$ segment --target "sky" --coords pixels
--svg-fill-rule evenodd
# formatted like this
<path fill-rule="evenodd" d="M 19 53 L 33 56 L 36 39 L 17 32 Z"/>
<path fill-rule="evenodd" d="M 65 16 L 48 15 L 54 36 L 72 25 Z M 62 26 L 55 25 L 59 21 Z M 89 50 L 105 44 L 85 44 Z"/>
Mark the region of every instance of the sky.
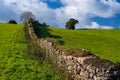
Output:
<path fill-rule="evenodd" d="M 94 28 L 105 29 L 120 28 L 120 0 L 0 0 L 0 22 L 6 22 L 12 19 L 17 20 L 15 21 L 20 22 L 20 16 L 23 12 L 28 11 L 32 12 L 36 17 L 37 20 L 41 23 L 45 22 L 50 25 L 54 27 L 64 28 L 67 21 L 71 18 L 77 19 L 80 22 L 76 26 L 77 29 L 82 28 Z"/>

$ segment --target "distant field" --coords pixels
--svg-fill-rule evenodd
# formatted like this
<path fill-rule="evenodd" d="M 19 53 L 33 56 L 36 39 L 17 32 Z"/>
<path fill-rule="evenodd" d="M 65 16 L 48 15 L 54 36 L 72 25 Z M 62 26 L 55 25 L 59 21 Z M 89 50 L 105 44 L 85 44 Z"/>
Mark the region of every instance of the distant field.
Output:
<path fill-rule="evenodd" d="M 32 57 L 27 54 L 27 48 L 24 36 L 23 27 L 23 25 L 19 25 L 7 24 L 0 23 L 0 80 L 60 80 L 61 78 L 61 76 L 58 71 L 52 68 L 51 65 L 49 65 L 43 61 L 39 61 L 36 59 Z"/>
<path fill-rule="evenodd" d="M 91 51 L 95 54 L 101 57 L 101 58 L 110 60 L 114 62 L 120 62 L 120 30 L 67 30 L 55 28 L 48 28 L 49 33 L 53 36 L 52 37 L 56 39 L 61 41 L 61 45 L 66 49 L 72 49 L 76 48 L 80 49 L 78 48 L 86 49 Z"/>

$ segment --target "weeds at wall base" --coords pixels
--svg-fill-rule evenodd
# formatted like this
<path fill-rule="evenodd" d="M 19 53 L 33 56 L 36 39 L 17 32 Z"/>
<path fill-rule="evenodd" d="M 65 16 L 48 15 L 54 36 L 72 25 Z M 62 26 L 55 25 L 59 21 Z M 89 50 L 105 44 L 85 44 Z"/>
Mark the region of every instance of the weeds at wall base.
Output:
<path fill-rule="evenodd" d="M 57 69 L 61 77 L 61 79 L 59 80 L 70 80 L 72 79 L 68 78 L 69 74 L 68 76 L 68 71 L 61 71 L 60 68 L 56 67 L 57 65 L 56 64 L 52 65 L 51 64 L 52 64 L 52 61 L 49 61 L 51 60 L 46 57 L 44 56 L 46 56 L 45 53 L 46 50 L 41 48 L 40 46 L 33 41 L 29 33 L 29 29 L 27 25 L 28 24 L 25 24 L 24 29 L 26 41 L 28 49 L 28 54 L 32 57 L 36 58 L 41 64 L 43 63 L 47 63 L 51 65 L 53 67 L 51 68 L 53 68 Z"/>

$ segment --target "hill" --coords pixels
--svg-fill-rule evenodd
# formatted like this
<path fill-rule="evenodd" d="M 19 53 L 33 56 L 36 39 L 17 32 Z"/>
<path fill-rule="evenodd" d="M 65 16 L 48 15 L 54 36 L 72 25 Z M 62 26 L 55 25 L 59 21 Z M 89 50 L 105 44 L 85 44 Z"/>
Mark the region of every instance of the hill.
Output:
<path fill-rule="evenodd" d="M 24 36 L 23 25 L 7 24 L 0 23 L 0 80 L 60 80 L 61 78 L 61 74 L 60 76 L 59 71 L 53 68 L 52 67 L 52 66 L 48 64 L 44 61 L 43 61 L 36 59 L 28 54 L 26 42 Z"/>
<path fill-rule="evenodd" d="M 120 30 L 113 30 L 115 29 L 111 30 L 67 30 L 55 28 L 48 28 L 48 30 L 47 30 L 51 35 L 51 37 L 55 39 L 60 42 L 60 43 L 62 47 L 62 48 L 67 49 L 84 49 L 89 50 L 96 55 L 100 56 L 102 59 L 106 59 L 114 62 L 120 62 L 120 45 L 119 47 L 120 43 Z"/>

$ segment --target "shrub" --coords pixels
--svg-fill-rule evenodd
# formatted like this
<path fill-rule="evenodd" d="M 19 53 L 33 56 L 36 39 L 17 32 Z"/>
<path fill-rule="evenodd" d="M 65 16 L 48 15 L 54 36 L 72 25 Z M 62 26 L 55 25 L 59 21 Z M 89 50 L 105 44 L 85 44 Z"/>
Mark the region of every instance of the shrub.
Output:
<path fill-rule="evenodd" d="M 45 23 L 43 23 L 42 26 L 44 27 L 48 27 L 50 26 Z"/>
<path fill-rule="evenodd" d="M 14 20 L 11 20 L 7 23 L 16 24 L 18 23 Z"/>
<path fill-rule="evenodd" d="M 66 29 L 74 30 L 75 28 L 75 26 L 78 22 L 79 21 L 72 18 L 67 22 L 66 23 L 66 27 L 65 25 Z"/>

